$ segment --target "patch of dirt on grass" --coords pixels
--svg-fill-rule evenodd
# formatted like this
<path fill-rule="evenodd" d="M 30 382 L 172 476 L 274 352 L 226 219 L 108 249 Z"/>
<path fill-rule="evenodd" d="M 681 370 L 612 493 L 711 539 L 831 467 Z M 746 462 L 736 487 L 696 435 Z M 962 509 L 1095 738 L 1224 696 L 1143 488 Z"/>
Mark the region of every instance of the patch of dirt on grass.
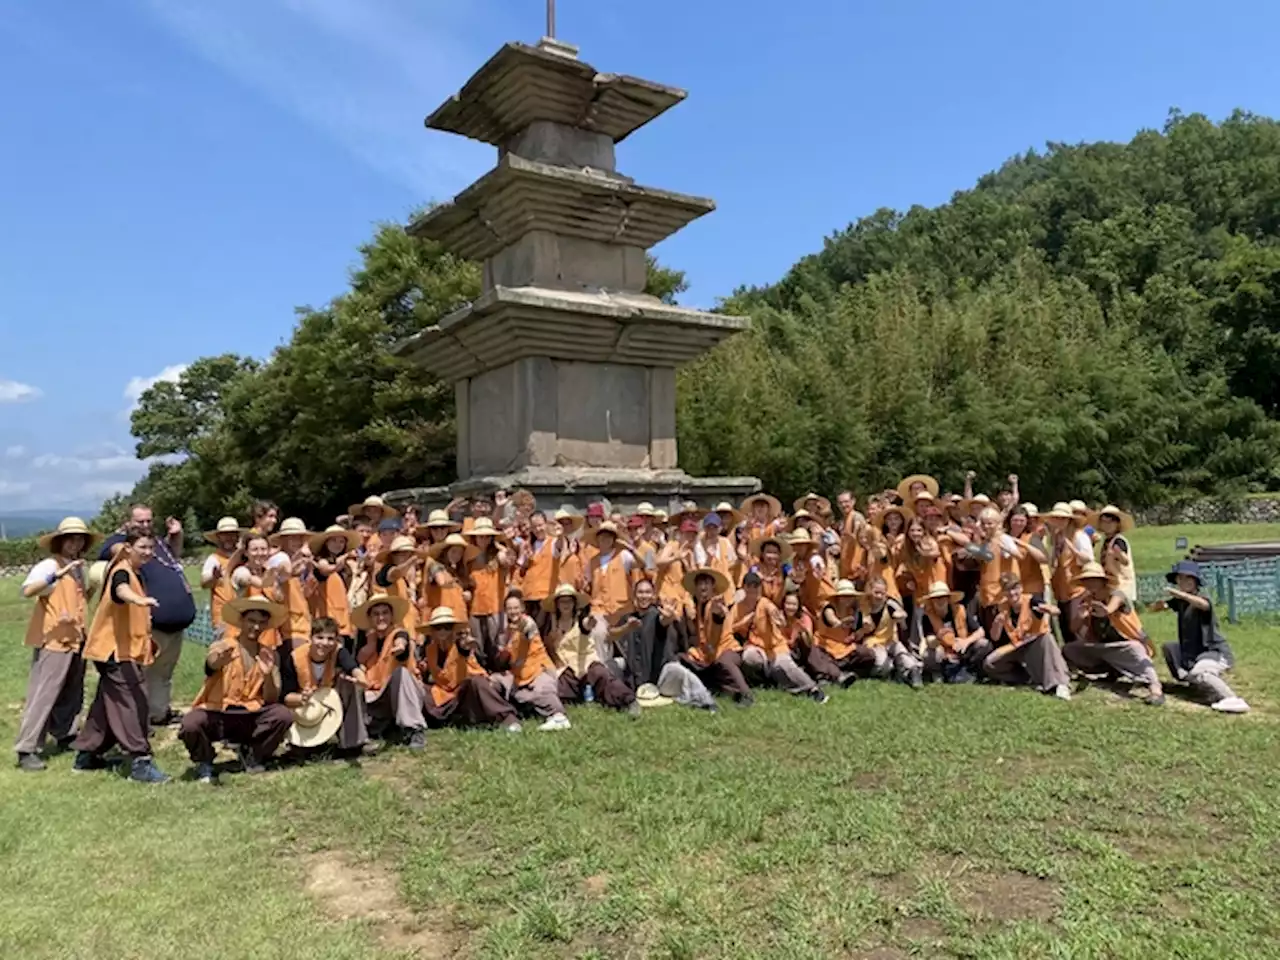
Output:
<path fill-rule="evenodd" d="M 382 945 L 394 950 L 407 951 L 424 960 L 446 960 L 455 956 L 462 945 L 460 937 L 452 930 L 438 926 L 424 927 L 417 917 L 400 902 L 394 878 L 390 873 L 373 864 L 358 864 L 336 851 L 323 851 L 307 858 L 305 890 L 318 903 L 325 914 L 334 920 L 367 922 Z"/>
<path fill-rule="evenodd" d="M 1054 918 L 1060 906 L 1061 894 L 1056 885 L 1049 881 L 1014 872 L 989 873 L 985 872 L 973 872 L 961 876 L 955 890 L 956 900 L 968 911 L 999 922 L 1030 920 L 1045 922 Z"/>
<path fill-rule="evenodd" d="M 903 960 L 911 955 L 906 952 L 893 946 L 878 945 L 852 954 L 855 960 Z"/>
<path fill-rule="evenodd" d="M 936 919 L 920 917 L 908 917 L 901 922 L 900 929 L 902 936 L 913 941 L 935 942 L 944 938 L 944 928 L 942 923 Z"/>
<path fill-rule="evenodd" d="M 594 898 L 602 897 L 607 891 L 609 884 L 609 878 L 607 874 L 596 874 L 585 878 L 582 882 L 582 890 L 585 895 Z"/>

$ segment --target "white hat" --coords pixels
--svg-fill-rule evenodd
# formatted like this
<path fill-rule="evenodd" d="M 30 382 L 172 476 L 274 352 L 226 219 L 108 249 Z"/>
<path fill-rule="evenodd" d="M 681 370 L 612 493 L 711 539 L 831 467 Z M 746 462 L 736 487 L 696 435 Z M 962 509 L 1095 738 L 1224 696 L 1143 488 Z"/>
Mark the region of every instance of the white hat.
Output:
<path fill-rule="evenodd" d="M 340 697 L 334 688 L 326 687 L 313 690 L 308 701 L 293 710 L 294 722 L 289 731 L 289 740 L 292 745 L 305 748 L 321 746 L 333 738 L 341 728 L 343 720 L 343 711 Z"/>
<path fill-rule="evenodd" d="M 247 532 L 246 528 L 242 528 L 236 518 L 231 516 L 226 516 L 219 520 L 214 530 L 203 532 L 204 540 L 217 546 L 219 534 L 234 534 L 238 537 Z"/>

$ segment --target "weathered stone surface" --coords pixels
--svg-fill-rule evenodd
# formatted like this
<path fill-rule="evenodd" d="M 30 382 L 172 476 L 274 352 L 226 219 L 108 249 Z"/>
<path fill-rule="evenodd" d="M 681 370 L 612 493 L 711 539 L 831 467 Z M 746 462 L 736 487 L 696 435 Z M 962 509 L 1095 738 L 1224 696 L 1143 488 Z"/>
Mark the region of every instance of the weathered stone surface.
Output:
<path fill-rule="evenodd" d="M 505 142 L 500 149 L 502 154 L 511 153 L 525 159 L 571 168 L 590 168 L 605 172 L 614 172 L 616 168 L 614 141 L 608 135 L 539 119 Z"/>
<path fill-rule="evenodd" d="M 547 231 L 530 231 L 515 243 L 498 252 L 483 264 L 483 292 L 488 293 L 496 287 L 536 287 L 582 292 L 609 291 L 643 293 L 648 275 L 644 248 L 617 244 L 608 244 L 571 236 L 563 236 Z"/>

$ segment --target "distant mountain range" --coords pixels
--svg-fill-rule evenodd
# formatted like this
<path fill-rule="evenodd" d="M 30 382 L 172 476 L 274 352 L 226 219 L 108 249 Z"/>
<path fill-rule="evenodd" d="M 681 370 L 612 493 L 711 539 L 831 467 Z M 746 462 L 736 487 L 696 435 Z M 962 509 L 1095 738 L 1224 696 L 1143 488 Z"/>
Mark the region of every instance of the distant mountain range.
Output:
<path fill-rule="evenodd" d="M 56 527 L 60 520 L 69 515 L 77 515 L 88 521 L 97 511 L 90 508 L 82 511 L 64 510 L 32 509 L 34 510 L 16 510 L 0 512 L 0 539 L 14 539 L 28 537 L 34 534 L 45 532 Z"/>

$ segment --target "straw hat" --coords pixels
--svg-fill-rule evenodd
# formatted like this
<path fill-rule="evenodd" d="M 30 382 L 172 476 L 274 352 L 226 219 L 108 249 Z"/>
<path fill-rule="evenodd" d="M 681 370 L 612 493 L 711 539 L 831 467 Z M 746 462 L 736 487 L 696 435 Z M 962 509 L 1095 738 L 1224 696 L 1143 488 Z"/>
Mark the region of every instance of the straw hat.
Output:
<path fill-rule="evenodd" d="M 660 707 L 669 705 L 674 702 L 671 698 L 661 695 L 657 686 L 651 683 L 641 685 L 636 691 L 636 699 L 641 707 Z"/>
<path fill-rule="evenodd" d="M 102 586 L 108 564 L 108 561 L 98 560 L 89 565 L 86 576 L 86 599 L 93 599 Z"/>
<path fill-rule="evenodd" d="M 1089 562 L 1084 564 L 1081 570 L 1073 579 L 1072 583 L 1079 583 L 1087 581 L 1109 580 L 1110 577 L 1101 565 L 1095 562 Z"/>
<path fill-rule="evenodd" d="M 653 518 L 656 524 L 661 525 L 666 524 L 669 519 L 667 511 L 660 509 L 656 509 L 653 515 Z"/>
<path fill-rule="evenodd" d="M 846 579 L 839 579 L 836 584 L 832 597 L 843 597 L 852 598 L 861 597 L 862 593 L 857 590 L 853 581 Z"/>
<path fill-rule="evenodd" d="M 654 506 L 648 502 L 642 502 L 637 505 L 633 515 L 643 517 L 653 517 L 656 513 Z"/>
<path fill-rule="evenodd" d="M 308 530 L 305 524 L 300 518 L 291 517 L 285 519 L 281 524 L 278 530 L 269 537 L 269 541 L 273 546 L 278 545 L 280 539 L 287 536 L 301 536 L 309 538 L 314 534 Z"/>
<path fill-rule="evenodd" d="M 542 603 L 543 608 L 549 612 L 555 613 L 557 609 L 557 601 L 562 597 L 573 597 L 575 601 L 575 606 L 581 608 L 590 604 L 590 598 L 577 590 L 570 584 L 560 584 L 553 595 L 545 599 Z"/>
<path fill-rule="evenodd" d="M 1040 512 L 1038 506 L 1031 502 L 1022 502 L 1020 506 L 1024 514 L 1030 518 L 1035 518 L 1040 516 Z"/>
<path fill-rule="evenodd" d="M 446 528 L 452 531 L 460 530 L 462 525 L 452 520 L 447 511 L 440 509 L 430 511 L 427 521 L 419 526 L 427 528 Z"/>
<path fill-rule="evenodd" d="M 1058 519 L 1069 520 L 1073 518 L 1072 510 L 1069 504 L 1065 502 L 1057 502 L 1048 513 L 1041 515 L 1047 519 Z"/>
<path fill-rule="evenodd" d="M 554 515 L 554 520 L 558 523 L 562 525 L 567 521 L 570 525 L 570 531 L 572 532 L 581 528 L 585 521 L 583 516 L 574 513 L 568 510 L 561 508 L 556 511 Z"/>
<path fill-rule="evenodd" d="M 363 515 L 372 517 L 375 521 L 399 516 L 399 510 L 385 503 L 382 497 L 375 495 L 367 496 L 362 503 L 349 506 L 347 510 L 348 514 L 353 517 Z"/>
<path fill-rule="evenodd" d="M 714 594 L 721 595 L 727 592 L 731 585 L 727 576 L 718 570 L 708 567 L 704 567 L 687 572 L 682 581 L 683 587 L 690 595 L 694 595 L 696 582 L 699 577 L 706 576 L 712 577 L 715 583 Z"/>
<path fill-rule="evenodd" d="M 788 538 L 788 543 L 792 549 L 793 553 L 798 547 L 805 546 L 811 547 L 816 545 L 816 543 L 807 529 L 801 528 L 791 533 Z"/>
<path fill-rule="evenodd" d="M 688 517 L 701 521 L 708 511 L 701 508 L 693 501 L 686 501 L 681 504 L 681 508 L 672 516 L 676 521 L 680 521 Z"/>
<path fill-rule="evenodd" d="M 887 505 L 879 519 L 879 524 L 882 529 L 885 525 L 885 521 L 890 514 L 897 514 L 902 517 L 904 530 L 914 516 L 914 512 L 910 508 L 906 506 L 895 504 Z"/>
<path fill-rule="evenodd" d="M 584 544 L 595 546 L 598 535 L 602 533 L 611 533 L 617 538 L 619 532 L 617 526 L 611 521 L 606 520 L 596 527 L 588 530 L 583 533 L 581 539 Z"/>
<path fill-rule="evenodd" d="M 464 622 L 459 619 L 451 607 L 441 606 L 433 609 L 428 620 L 418 626 L 420 630 L 428 630 L 433 627 L 446 626 L 457 626 Z"/>
<path fill-rule="evenodd" d="M 922 597 L 923 600 L 948 598 L 952 603 L 959 602 L 963 596 L 962 591 L 952 591 L 945 582 L 937 581 L 930 584 L 928 591 Z"/>
<path fill-rule="evenodd" d="M 730 502 L 719 502 L 714 509 L 715 513 L 720 515 L 726 526 L 730 528 L 736 527 L 746 519 L 745 515 L 736 508 Z M 728 514 L 728 519 L 725 518 L 724 514 Z"/>
<path fill-rule="evenodd" d="M 288 616 L 288 609 L 284 606 L 261 597 L 242 597 L 226 602 L 222 608 L 222 618 L 224 622 L 232 626 L 240 626 L 243 616 L 250 611 L 258 611 L 267 613 L 269 617 L 266 629 L 277 627 L 284 623 Z"/>
<path fill-rule="evenodd" d="M 786 562 L 790 560 L 793 554 L 792 546 L 782 538 L 774 536 L 757 537 L 751 541 L 749 549 L 752 556 L 760 558 L 765 545 L 774 544 L 779 548 L 781 562 Z"/>
<path fill-rule="evenodd" d="M 433 559 L 438 560 L 454 546 L 462 547 L 464 551 L 463 561 L 473 560 L 479 553 L 479 549 L 473 544 L 469 543 L 463 535 L 455 533 L 451 533 L 442 541 L 428 548 L 427 553 Z"/>
<path fill-rule="evenodd" d="M 1119 528 L 1121 532 L 1126 532 L 1132 529 L 1135 524 L 1134 518 L 1126 512 L 1113 505 L 1109 504 L 1097 512 L 1096 516 L 1099 520 L 1103 517 L 1111 517 L 1117 520 L 1119 524 Z"/>
<path fill-rule="evenodd" d="M 415 553 L 419 552 L 416 541 L 411 537 L 401 534 L 393 538 L 387 549 L 379 551 L 375 557 L 375 562 L 381 564 L 388 563 L 393 554 L 402 552 Z"/>
<path fill-rule="evenodd" d="M 905 477 L 896 488 L 897 492 L 904 503 L 909 503 L 914 498 L 910 491 L 913 484 L 922 483 L 930 495 L 936 498 L 939 494 L 940 488 L 937 480 L 929 475 L 918 474 Z"/>
<path fill-rule="evenodd" d="M 248 532 L 246 528 L 241 527 L 235 517 L 225 516 L 218 521 L 214 530 L 203 532 L 203 539 L 207 542 L 214 545 L 218 544 L 218 534 L 234 534 L 238 537 Z"/>
<path fill-rule="evenodd" d="M 403 598 L 381 593 L 370 596 L 363 604 L 351 611 L 351 618 L 354 625 L 360 629 L 368 631 L 373 628 L 368 614 L 376 605 L 388 605 L 392 611 L 392 618 L 394 623 L 402 623 L 409 610 L 409 602 Z"/>
<path fill-rule="evenodd" d="M 797 514 L 802 511 L 811 512 L 807 510 L 807 504 L 811 501 L 816 501 L 818 504 L 818 513 L 826 514 L 831 512 L 831 503 L 828 499 L 814 492 L 809 492 L 794 502 L 793 507 Z"/>
<path fill-rule="evenodd" d="M 746 498 L 741 505 L 742 512 L 748 515 L 752 515 L 754 503 L 762 502 L 768 505 L 770 520 L 782 514 L 782 503 L 776 498 L 766 493 L 760 492 Z"/>
<path fill-rule="evenodd" d="M 340 697 L 333 687 L 315 689 L 307 702 L 292 710 L 294 722 L 289 731 L 289 742 L 295 746 L 306 748 L 321 746 L 333 738 L 341 728 L 343 720 L 343 711 Z"/>
<path fill-rule="evenodd" d="M 90 530 L 82 519 L 73 516 L 62 519 L 53 532 L 42 536 L 37 541 L 42 550 L 51 551 L 55 540 L 64 536 L 77 535 L 85 536 L 87 539 L 86 550 L 102 540 L 102 536 Z"/>
<path fill-rule="evenodd" d="M 488 536 L 494 538 L 498 542 L 506 544 L 508 539 L 505 533 L 495 527 L 491 519 L 487 517 L 480 517 L 475 520 L 471 530 L 462 532 L 465 538 L 474 538 L 482 536 Z"/>
<path fill-rule="evenodd" d="M 330 539 L 341 538 L 346 541 L 346 550 L 354 549 L 360 543 L 362 538 L 359 533 L 335 524 L 328 527 L 322 532 L 314 534 L 310 541 L 310 547 L 313 554 L 319 554 Z"/>

